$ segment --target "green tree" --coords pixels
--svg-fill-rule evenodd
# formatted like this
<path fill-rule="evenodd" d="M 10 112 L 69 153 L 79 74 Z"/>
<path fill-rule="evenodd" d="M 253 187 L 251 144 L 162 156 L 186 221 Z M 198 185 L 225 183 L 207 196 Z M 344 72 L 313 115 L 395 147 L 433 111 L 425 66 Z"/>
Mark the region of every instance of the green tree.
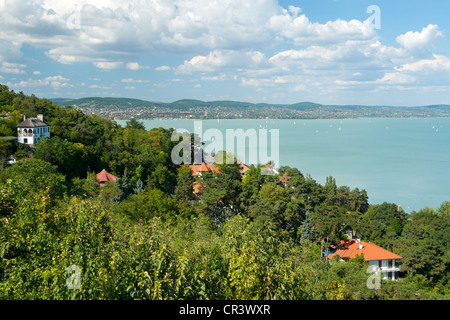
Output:
<path fill-rule="evenodd" d="M 123 174 L 120 180 L 120 184 L 122 188 L 125 192 L 129 192 L 130 188 L 131 188 L 131 184 L 130 179 L 128 172 L 128 168 L 126 166 Z"/>
<path fill-rule="evenodd" d="M 186 164 L 181 166 L 178 170 L 176 179 L 177 183 L 175 189 L 175 198 L 180 200 L 189 201 L 194 200 L 194 191 L 193 187 L 194 179 L 189 165 Z"/>
<path fill-rule="evenodd" d="M 314 212 L 311 213 L 311 217 L 314 230 L 321 244 L 323 255 L 323 251 L 333 244 L 339 243 L 342 237 L 342 224 L 339 217 L 339 208 L 332 206 L 328 206 L 324 204 L 315 208 Z"/>
<path fill-rule="evenodd" d="M 167 167 L 161 164 L 158 164 L 152 173 L 148 177 L 146 184 L 148 188 L 157 188 L 166 193 L 173 194 L 176 181 L 176 175 L 169 171 Z"/>
<path fill-rule="evenodd" d="M 5 182 L 9 179 L 15 182 L 21 194 L 31 193 L 35 193 L 37 194 L 48 189 L 50 195 L 55 198 L 62 197 L 67 190 L 64 176 L 58 172 L 57 167 L 52 165 L 51 164 L 39 159 L 29 158 L 20 161 L 14 164 L 2 173 L 0 175 L 0 181 Z"/>
<path fill-rule="evenodd" d="M 143 220 L 147 221 L 155 217 L 160 217 L 166 220 L 175 219 L 179 212 L 177 205 L 172 198 L 159 189 L 151 189 L 147 191 L 142 191 L 136 194 L 134 194 L 116 206 L 116 210 L 119 214 L 124 215 L 135 221 Z"/>
<path fill-rule="evenodd" d="M 58 171 L 65 175 L 68 180 L 69 181 L 76 177 L 86 177 L 87 169 L 92 163 L 92 159 L 91 159 L 88 151 L 83 144 L 70 142 L 57 137 L 41 139 L 36 145 L 36 149 L 34 153 L 35 158 L 43 160 L 52 164 L 58 167 Z"/>
<path fill-rule="evenodd" d="M 126 124 L 126 128 L 136 129 L 137 130 L 144 130 L 145 132 L 145 127 L 144 123 L 139 121 L 134 118 L 131 118 Z"/>
<path fill-rule="evenodd" d="M 140 177 L 136 183 L 135 188 L 134 186 L 133 190 L 135 194 L 139 194 L 141 192 L 145 191 L 144 186 L 144 185 L 141 179 L 140 180 Z"/>
<path fill-rule="evenodd" d="M 86 180 L 78 177 L 77 177 L 72 180 L 72 185 L 71 194 L 83 198 L 93 198 L 97 197 L 100 193 L 100 188 L 99 183 L 94 172 L 88 173 Z"/>
<path fill-rule="evenodd" d="M 301 241 L 302 243 L 306 241 L 311 241 L 311 242 L 315 240 L 315 234 L 313 229 L 311 215 L 309 211 L 306 212 L 306 217 L 301 226 Z"/>

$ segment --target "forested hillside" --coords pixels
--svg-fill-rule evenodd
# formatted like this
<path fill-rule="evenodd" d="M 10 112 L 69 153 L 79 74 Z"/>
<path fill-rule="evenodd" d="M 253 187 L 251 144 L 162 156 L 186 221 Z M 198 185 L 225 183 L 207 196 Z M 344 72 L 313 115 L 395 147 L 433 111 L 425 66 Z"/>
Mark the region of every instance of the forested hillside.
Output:
<path fill-rule="evenodd" d="M 176 142 L 171 141 L 172 130 L 157 128 L 146 130 L 140 121 L 130 120 L 125 128 L 97 115 L 87 115 L 70 107 L 59 107 L 47 100 L 10 91 L 6 86 L 0 86 L 0 111 L 5 115 L 0 121 L 0 136 L 16 136 L 16 126 L 23 118 L 43 114 L 46 121 L 51 122 L 51 139 L 41 139 L 33 149 L 15 145 L 10 139 L 0 140 L 0 299 L 314 299 L 323 300 L 346 299 L 448 299 L 450 295 L 449 273 L 450 263 L 450 202 L 444 202 L 439 209 L 425 208 L 410 215 L 398 209 L 397 204 L 385 203 L 370 206 L 366 191 L 337 185 L 331 176 L 323 186 L 301 172 L 301 168 L 282 167 L 276 175 L 262 176 L 258 167 L 252 167 L 242 178 L 237 164 L 220 165 L 220 173 L 203 174 L 202 190 L 197 199 L 193 193 L 193 179 L 189 165 L 175 166 L 169 157 Z M 358 237 L 401 255 L 402 279 L 395 281 L 383 281 L 380 289 L 372 290 L 367 287 L 367 263 L 359 257 L 346 263 L 335 260 L 325 260 L 324 253 L 330 245 L 338 243 L 349 229 L 355 230 Z M 110 181 L 102 188 L 95 177 L 103 168 L 120 178 L 120 185 Z M 67 284 L 69 266 L 79 267 L 79 288 L 70 288 Z M 12 153 L 19 162 L 9 165 L 5 162 Z"/>

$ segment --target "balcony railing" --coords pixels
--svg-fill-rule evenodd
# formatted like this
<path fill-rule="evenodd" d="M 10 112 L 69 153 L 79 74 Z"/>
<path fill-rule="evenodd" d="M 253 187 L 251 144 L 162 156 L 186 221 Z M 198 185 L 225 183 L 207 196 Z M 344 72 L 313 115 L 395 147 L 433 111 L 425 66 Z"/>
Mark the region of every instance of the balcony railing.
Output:
<path fill-rule="evenodd" d="M 380 271 L 383 272 L 394 272 L 399 271 L 401 270 L 401 266 L 394 266 L 390 267 L 382 267 Z"/>

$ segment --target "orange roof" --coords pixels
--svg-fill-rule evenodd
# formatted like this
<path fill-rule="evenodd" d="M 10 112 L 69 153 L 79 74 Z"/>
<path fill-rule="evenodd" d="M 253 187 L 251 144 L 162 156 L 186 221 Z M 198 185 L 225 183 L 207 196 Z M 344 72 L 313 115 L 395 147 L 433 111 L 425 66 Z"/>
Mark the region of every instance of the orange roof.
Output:
<path fill-rule="evenodd" d="M 337 255 L 342 258 L 354 258 L 358 255 L 364 254 L 364 259 L 367 261 L 376 260 L 397 259 L 401 259 L 402 257 L 378 246 L 372 243 L 360 241 L 361 242 L 356 242 L 355 239 L 350 239 L 352 240 L 341 241 L 341 244 L 335 248 L 336 252 L 333 254 L 329 254 L 328 257 L 330 259 Z"/>
<path fill-rule="evenodd" d="M 241 163 L 239 165 L 240 169 L 241 167 L 241 172 L 244 173 L 252 168 L 250 168 L 250 167 L 245 164 Z"/>
<path fill-rule="evenodd" d="M 192 171 L 192 176 L 197 177 L 199 172 L 215 172 L 219 173 L 220 172 L 216 165 L 213 164 L 209 165 L 203 162 L 201 165 L 195 165 L 197 164 L 191 165 L 190 166 L 190 167 Z"/>
<path fill-rule="evenodd" d="M 118 181 L 119 179 L 119 178 L 109 173 L 104 169 L 101 172 L 96 175 L 96 177 L 99 182 L 114 181 Z"/>
<path fill-rule="evenodd" d="M 202 190 L 203 192 L 204 185 L 199 182 L 194 182 L 193 185 L 194 190 L 194 194 L 197 194 L 201 192 Z"/>

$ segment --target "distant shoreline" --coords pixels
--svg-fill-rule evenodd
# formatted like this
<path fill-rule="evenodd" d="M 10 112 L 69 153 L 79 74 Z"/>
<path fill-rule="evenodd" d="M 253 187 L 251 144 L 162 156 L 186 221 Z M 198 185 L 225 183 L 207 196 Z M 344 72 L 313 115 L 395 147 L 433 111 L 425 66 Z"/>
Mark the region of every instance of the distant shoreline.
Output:
<path fill-rule="evenodd" d="M 128 120 L 132 118 L 143 120 L 180 120 L 184 119 L 189 120 L 196 119 L 200 120 L 215 119 L 288 119 L 296 120 L 301 119 L 346 119 L 373 118 L 450 117 L 450 105 L 435 105 L 411 107 L 377 106 L 351 105 L 325 105 L 309 102 L 302 102 L 294 104 L 273 104 L 261 103 L 257 104 L 237 101 L 212 101 L 208 102 L 197 100 L 181 100 L 170 103 L 164 103 L 122 98 L 103 98 L 94 97 L 74 100 L 62 99 L 53 99 L 52 102 L 60 106 L 70 106 L 88 115 L 95 114 L 112 120 L 123 119 Z"/>
<path fill-rule="evenodd" d="M 367 117 L 363 117 L 341 118 L 136 118 L 132 117 L 132 118 L 120 119 L 111 119 L 114 121 L 129 121 L 133 118 L 140 121 L 189 121 L 197 120 L 201 121 L 206 120 L 210 121 L 213 120 L 291 120 L 295 121 L 314 120 L 346 120 L 369 119 L 421 119 L 430 118 L 428 119 L 437 118 L 449 118 L 450 115 L 446 116 L 420 116 L 398 117 L 379 116 Z"/>

